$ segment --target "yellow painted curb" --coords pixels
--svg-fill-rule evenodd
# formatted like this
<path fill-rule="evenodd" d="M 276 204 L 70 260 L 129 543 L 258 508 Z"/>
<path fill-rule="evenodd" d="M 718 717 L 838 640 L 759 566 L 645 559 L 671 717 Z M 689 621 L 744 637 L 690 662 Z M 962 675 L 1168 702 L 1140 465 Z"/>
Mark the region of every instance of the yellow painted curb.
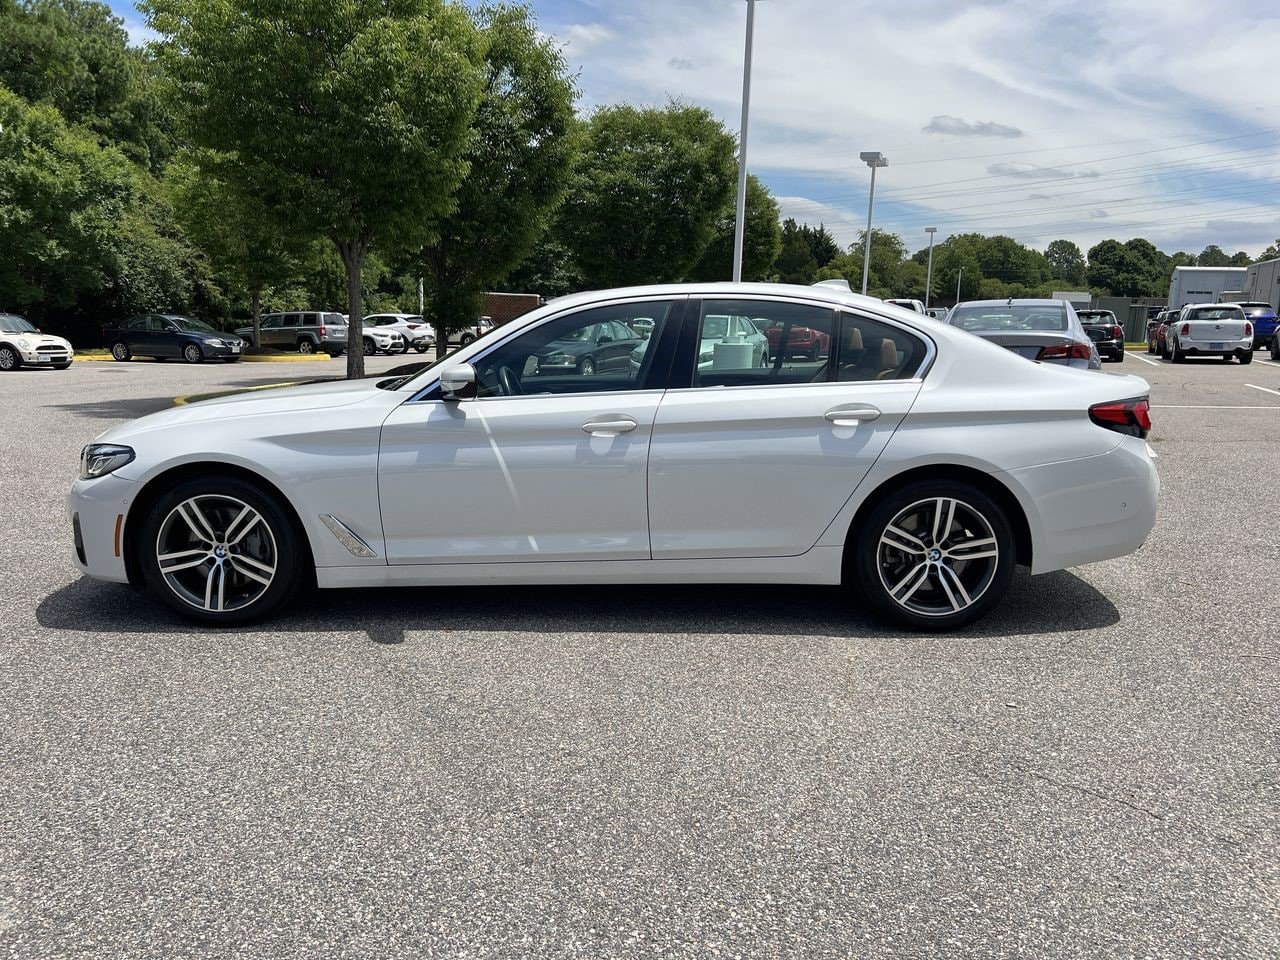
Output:
<path fill-rule="evenodd" d="M 238 362 L 300 362 L 323 361 L 342 358 L 332 358 L 328 355 L 323 353 L 306 355 L 302 354 L 276 355 L 241 355 Z M 73 359 L 95 362 L 100 361 L 107 361 L 116 362 L 109 353 L 76 353 Z M 179 358 L 170 358 L 179 362 L 184 362 Z M 147 362 L 153 362 L 147 357 Z M 207 362 L 219 362 L 215 360 Z"/>
<path fill-rule="evenodd" d="M 173 401 L 173 405 L 186 405 L 190 403 L 236 395 L 246 392 L 253 392 L 305 384 L 312 381 L 288 381 L 275 383 L 258 385 L 231 390 L 200 394 L 194 394 L 175 397 Z"/>

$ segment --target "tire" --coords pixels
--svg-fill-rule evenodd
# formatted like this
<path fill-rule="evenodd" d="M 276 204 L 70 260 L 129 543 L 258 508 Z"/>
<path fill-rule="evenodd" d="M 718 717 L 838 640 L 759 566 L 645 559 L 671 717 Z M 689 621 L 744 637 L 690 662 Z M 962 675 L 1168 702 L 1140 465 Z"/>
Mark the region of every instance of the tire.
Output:
<path fill-rule="evenodd" d="M 19 369 L 22 365 L 22 360 L 17 350 L 10 346 L 6 345 L 0 345 L 0 371 L 11 371 Z"/>
<path fill-rule="evenodd" d="M 250 481 L 216 474 L 185 480 L 163 494 L 147 513 L 137 543 L 137 560 L 149 587 L 169 606 L 182 616 L 214 624 L 241 624 L 273 614 L 295 596 L 302 583 L 309 553 L 289 514 L 275 499 Z"/>
<path fill-rule="evenodd" d="M 182 353 L 183 359 L 190 364 L 197 364 L 203 362 L 204 357 L 202 352 L 198 345 L 192 343 L 184 347 Z"/>
<path fill-rule="evenodd" d="M 469 332 L 468 332 L 461 335 L 460 340 L 460 346 L 466 347 L 476 339 L 475 335 Z"/>
<path fill-rule="evenodd" d="M 1186 356 L 1181 350 L 1177 342 L 1175 341 L 1170 351 L 1172 363 L 1181 363 L 1185 362 Z"/>
<path fill-rule="evenodd" d="M 1273 337 L 1270 346 L 1270 357 L 1272 361 L 1280 362 L 1280 337 Z"/>
<path fill-rule="evenodd" d="M 768 368 L 770 364 L 767 350 L 761 352 L 761 354 L 759 366 L 763 369 Z"/>
<path fill-rule="evenodd" d="M 583 376 L 593 376 L 596 371 L 594 360 L 588 356 L 581 361 L 578 367 L 579 374 Z"/>
<path fill-rule="evenodd" d="M 345 351 L 341 349 L 327 351 L 331 359 L 343 356 Z"/>
<path fill-rule="evenodd" d="M 1250 364 L 1253 359 L 1253 351 L 1251 350 L 1240 352 L 1239 359 L 1240 364 L 1245 365 Z"/>
<path fill-rule="evenodd" d="M 429 349 L 428 345 L 421 341 L 414 344 L 414 350 L 419 354 L 423 354 Z"/>
<path fill-rule="evenodd" d="M 1146 351 L 1148 355 L 1154 355 L 1156 351 L 1153 343 L 1149 338 L 1147 342 L 1147 347 Z"/>
<path fill-rule="evenodd" d="M 873 508 L 856 536 L 852 566 L 855 587 L 879 614 L 920 631 L 943 631 L 957 628 L 981 618 L 997 605 L 1008 591 L 1016 563 L 1014 539 L 1011 525 L 1002 507 L 976 486 L 953 480 L 924 480 L 891 492 Z M 960 557 L 951 557 L 951 551 L 963 551 Z"/>
<path fill-rule="evenodd" d="M 362 340 L 363 352 L 365 356 L 372 356 L 377 353 L 377 349 L 376 345 L 372 339 L 367 337 Z"/>
<path fill-rule="evenodd" d="M 1125 359 L 1125 352 L 1122 350 L 1116 358 L 1116 362 L 1123 363 Z"/>
<path fill-rule="evenodd" d="M 305 355 L 310 355 L 316 353 L 316 344 L 311 340 L 305 337 L 299 339 L 296 344 L 298 352 Z"/>
<path fill-rule="evenodd" d="M 1167 339 L 1161 344 L 1159 354 L 1162 359 L 1170 359 L 1168 340 Z"/>
<path fill-rule="evenodd" d="M 118 341 L 111 346 L 111 354 L 114 360 L 121 362 L 129 361 L 133 356 L 128 344 L 122 341 Z"/>

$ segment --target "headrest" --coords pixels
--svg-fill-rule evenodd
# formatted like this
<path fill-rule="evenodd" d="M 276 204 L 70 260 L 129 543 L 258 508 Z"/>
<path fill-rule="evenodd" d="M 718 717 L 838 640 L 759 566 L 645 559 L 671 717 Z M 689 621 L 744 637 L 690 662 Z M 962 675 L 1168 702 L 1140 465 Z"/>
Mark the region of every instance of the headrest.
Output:
<path fill-rule="evenodd" d="M 881 340 L 880 351 L 880 366 L 886 369 L 895 368 L 898 364 L 898 354 L 894 342 L 887 338 Z"/>
<path fill-rule="evenodd" d="M 864 349 L 864 345 L 861 330 L 855 327 L 851 327 L 847 332 L 847 348 L 850 350 L 860 350 Z"/>

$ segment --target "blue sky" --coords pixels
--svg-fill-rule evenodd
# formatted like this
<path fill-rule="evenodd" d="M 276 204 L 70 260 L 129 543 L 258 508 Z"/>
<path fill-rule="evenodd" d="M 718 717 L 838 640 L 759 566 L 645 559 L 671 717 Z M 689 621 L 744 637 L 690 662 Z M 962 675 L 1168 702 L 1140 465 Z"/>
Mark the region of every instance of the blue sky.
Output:
<path fill-rule="evenodd" d="M 925 245 L 925 225 L 937 225 L 939 239 L 957 232 L 1005 233 L 1040 248 L 1061 236 L 1088 247 L 1104 238 L 1147 237 L 1163 249 L 1199 251 L 1208 243 L 1256 254 L 1280 237 L 1280 57 L 1280 4 L 1267 0 L 996 0 L 903 0 L 895 4 L 849 4 L 830 0 L 758 0 L 756 15 L 748 164 L 780 200 L 784 213 L 812 223 L 823 222 L 846 244 L 865 223 L 869 171 L 858 159 L 859 150 L 881 150 L 891 164 L 877 173 L 875 225 L 900 233 L 911 250 Z M 618 102 L 659 106 L 673 98 L 709 108 L 735 132 L 739 127 L 746 3 L 742 0 L 534 0 L 540 28 L 559 42 L 578 76 L 583 110 Z M 131 3 L 112 0 L 136 40 L 146 39 L 145 24 Z"/>

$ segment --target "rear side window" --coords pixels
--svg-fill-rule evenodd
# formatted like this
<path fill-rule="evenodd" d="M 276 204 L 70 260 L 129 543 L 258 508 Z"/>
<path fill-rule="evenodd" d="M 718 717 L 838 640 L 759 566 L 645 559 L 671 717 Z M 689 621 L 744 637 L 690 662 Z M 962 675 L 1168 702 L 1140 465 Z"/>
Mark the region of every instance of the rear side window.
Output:
<path fill-rule="evenodd" d="M 296 313 L 292 313 L 285 315 L 283 325 L 287 327 L 292 327 L 301 325 L 301 315 Z"/>
<path fill-rule="evenodd" d="M 334 313 L 325 313 L 323 316 L 323 323 L 326 325 L 333 325 L 346 326 L 346 320 L 342 315 Z"/>
<path fill-rule="evenodd" d="M 837 362 L 837 380 L 844 382 L 879 380 L 910 379 L 919 374 L 927 353 L 926 341 L 902 329 L 865 316 L 842 312 L 840 325 L 841 331 Z"/>
<path fill-rule="evenodd" d="M 818 382 L 828 380 L 834 329 L 834 310 L 814 305 L 762 300 L 708 300 L 703 301 L 699 325 L 693 386 L 744 386 Z"/>
<path fill-rule="evenodd" d="M 308 313 L 301 316 L 301 325 L 308 326 L 317 326 L 317 314 Z"/>

